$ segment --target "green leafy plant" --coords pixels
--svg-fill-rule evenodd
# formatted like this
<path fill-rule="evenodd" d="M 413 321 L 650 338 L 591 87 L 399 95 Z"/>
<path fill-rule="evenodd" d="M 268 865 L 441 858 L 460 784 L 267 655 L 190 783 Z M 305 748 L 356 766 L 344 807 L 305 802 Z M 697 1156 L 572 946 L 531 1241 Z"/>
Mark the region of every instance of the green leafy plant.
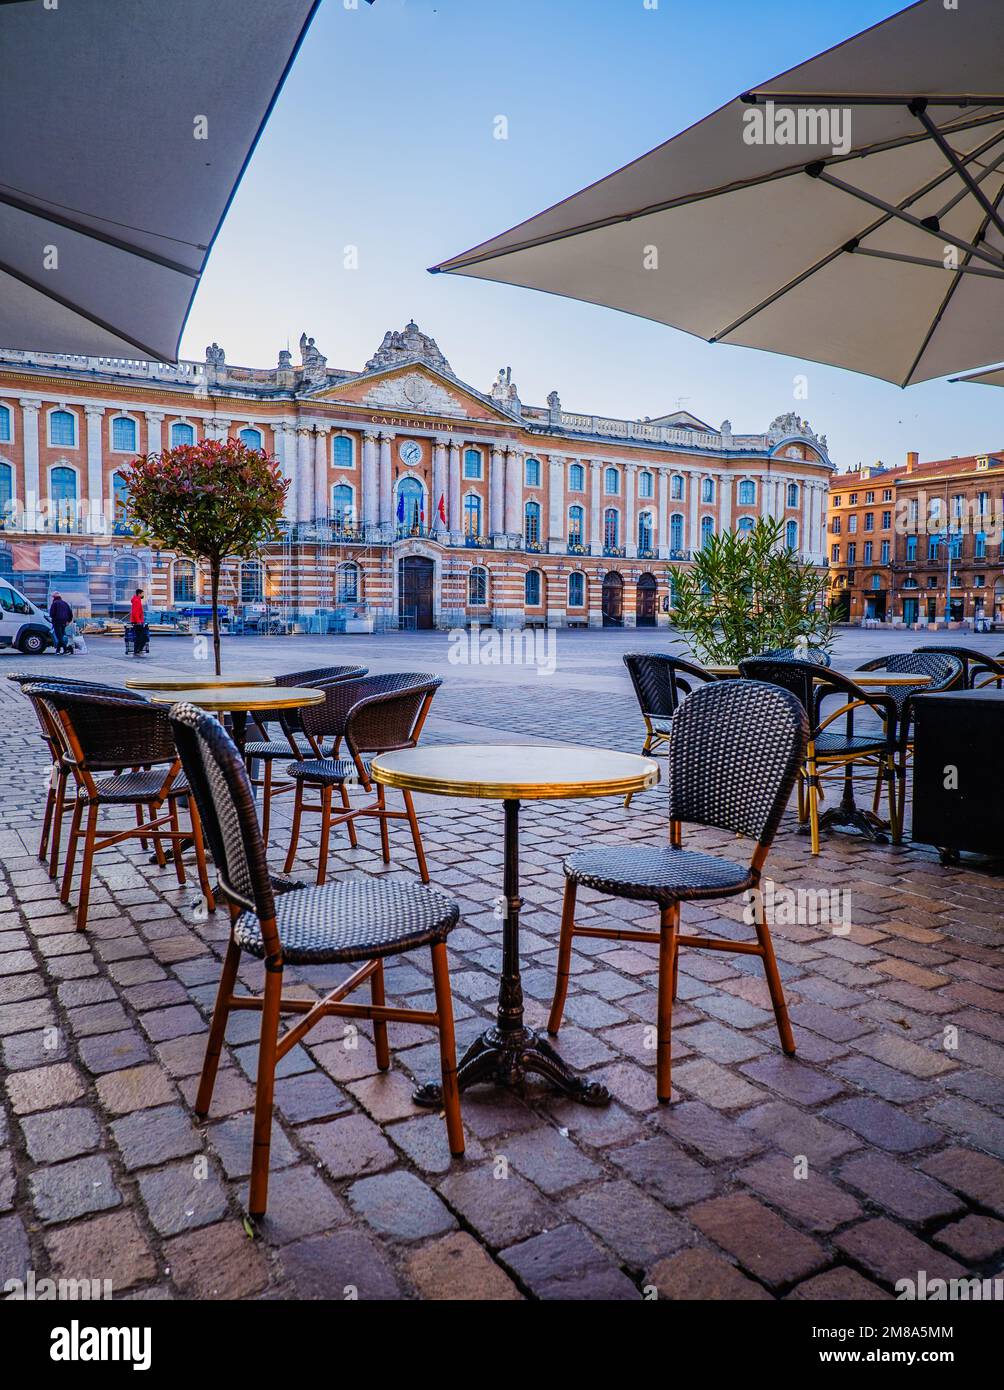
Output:
<path fill-rule="evenodd" d="M 669 566 L 672 617 L 678 631 L 687 637 L 700 659 L 713 664 L 731 664 L 769 649 L 795 647 L 800 639 L 812 647 L 827 649 L 832 641 L 831 620 L 825 601 L 823 574 L 784 545 L 784 523 L 763 517 L 748 532 L 731 531 L 709 537 L 703 547 L 695 552 L 690 567 Z"/>
<path fill-rule="evenodd" d="M 216 676 L 221 674 L 219 619 L 219 580 L 225 558 L 249 558 L 277 534 L 289 481 L 283 478 L 277 459 L 234 439 L 206 441 L 136 458 L 125 472 L 129 510 L 138 534 L 165 548 L 208 564 L 210 572 L 213 645 Z"/>

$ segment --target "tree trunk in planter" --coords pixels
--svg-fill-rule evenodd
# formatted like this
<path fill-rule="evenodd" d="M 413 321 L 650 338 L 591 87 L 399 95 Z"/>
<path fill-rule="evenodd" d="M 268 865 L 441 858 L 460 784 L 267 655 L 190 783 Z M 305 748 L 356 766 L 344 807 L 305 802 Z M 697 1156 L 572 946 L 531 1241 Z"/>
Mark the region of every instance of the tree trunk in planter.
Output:
<path fill-rule="evenodd" d="M 211 599 L 213 643 L 215 674 L 218 679 L 221 675 L 221 651 L 218 603 L 219 597 L 220 563 L 214 559 L 211 563 Z"/>

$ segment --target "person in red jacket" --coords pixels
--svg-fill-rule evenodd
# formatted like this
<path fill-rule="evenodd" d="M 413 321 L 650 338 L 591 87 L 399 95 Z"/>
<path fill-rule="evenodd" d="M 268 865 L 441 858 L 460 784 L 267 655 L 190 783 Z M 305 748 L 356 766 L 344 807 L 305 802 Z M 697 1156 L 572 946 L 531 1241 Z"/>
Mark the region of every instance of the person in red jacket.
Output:
<path fill-rule="evenodd" d="M 130 620 L 133 630 L 133 652 L 134 658 L 149 654 L 149 642 L 145 619 L 143 600 L 143 589 L 137 589 L 131 601 L 130 610 Z"/>

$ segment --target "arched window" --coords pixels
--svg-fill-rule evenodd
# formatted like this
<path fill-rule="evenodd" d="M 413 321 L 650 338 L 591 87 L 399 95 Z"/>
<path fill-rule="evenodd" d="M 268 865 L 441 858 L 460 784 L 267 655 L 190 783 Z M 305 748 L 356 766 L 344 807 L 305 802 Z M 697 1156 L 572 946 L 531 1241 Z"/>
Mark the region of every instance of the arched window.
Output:
<path fill-rule="evenodd" d="M 0 463 L 0 528 L 10 520 L 9 511 L 14 496 L 13 489 L 14 477 L 12 467 L 5 463 Z"/>
<path fill-rule="evenodd" d="M 64 464 L 50 469 L 50 514 L 56 530 L 68 531 L 74 528 L 76 517 L 77 485 L 77 475 L 74 469 Z"/>
<path fill-rule="evenodd" d="M 484 567 L 476 566 L 470 570 L 468 577 L 468 605 L 474 607 L 482 607 L 487 605 L 488 581 L 488 572 Z"/>
<path fill-rule="evenodd" d="M 787 507 L 797 507 L 799 502 L 799 485 L 793 482 L 788 484 L 787 491 Z"/>
<path fill-rule="evenodd" d="M 573 505 L 568 512 L 568 543 L 574 545 L 581 545 L 583 541 L 584 517 L 584 508 L 578 505 Z"/>
<path fill-rule="evenodd" d="M 261 431 L 253 427 L 245 427 L 239 431 L 239 441 L 244 444 L 246 448 L 254 450 L 261 450 L 262 446 L 263 438 Z"/>
<path fill-rule="evenodd" d="M 357 565 L 351 562 L 347 562 L 339 565 L 337 572 L 336 598 L 338 603 L 354 603 L 358 601 L 359 593 L 359 573 Z"/>
<path fill-rule="evenodd" d="M 646 510 L 639 514 L 638 521 L 638 548 L 640 552 L 651 552 L 653 543 L 653 523 L 652 514 Z"/>
<path fill-rule="evenodd" d="M 753 506 L 756 502 L 756 485 L 754 481 L 746 479 L 740 481 L 738 485 L 738 504 L 741 506 Z"/>
<path fill-rule="evenodd" d="M 467 449 L 464 454 L 464 470 L 463 474 L 465 479 L 481 480 L 483 474 L 483 462 L 481 452 L 476 449 Z"/>
<path fill-rule="evenodd" d="M 197 570 L 195 561 L 180 558 L 175 560 L 173 568 L 173 600 L 175 604 L 193 604 L 196 600 L 196 586 Z"/>
<path fill-rule="evenodd" d="M 112 419 L 111 426 L 113 451 L 135 453 L 137 449 L 137 433 L 136 422 L 131 418 L 124 416 L 117 416 Z"/>
<path fill-rule="evenodd" d="M 342 483 L 334 486 L 332 490 L 332 523 L 335 529 L 341 531 L 354 529 L 354 499 L 353 490 L 350 485 Z"/>
<path fill-rule="evenodd" d="M 675 554 L 682 554 L 684 547 L 684 516 L 680 513 L 673 513 L 670 519 L 670 550 Z"/>
<path fill-rule="evenodd" d="M 714 518 L 710 516 L 704 516 L 701 521 L 701 544 L 702 548 L 707 545 L 714 534 Z"/>
<path fill-rule="evenodd" d="M 570 464 L 569 471 L 569 491 L 584 491 L 585 485 L 585 471 L 584 466 L 578 463 Z"/>
<path fill-rule="evenodd" d="M 259 561 L 247 561 L 240 564 L 240 597 L 242 603 L 256 603 L 262 599 L 263 591 L 263 577 L 262 566 Z"/>
<path fill-rule="evenodd" d="M 538 459 L 529 456 L 525 461 L 525 483 L 527 487 L 539 487 L 541 478 L 541 465 Z"/>
<path fill-rule="evenodd" d="M 534 501 L 526 502 L 525 511 L 525 539 L 527 543 L 535 545 L 540 543 L 540 524 L 541 512 L 540 505 Z"/>
<path fill-rule="evenodd" d="M 132 528 L 129 512 L 129 495 L 125 477 L 121 472 L 114 472 L 112 480 L 113 521 L 112 528 L 115 535 L 132 534 Z"/>
<path fill-rule="evenodd" d="M 585 576 L 580 572 L 574 572 L 569 575 L 568 584 L 568 606 L 574 608 L 584 607 L 585 601 Z"/>
<path fill-rule="evenodd" d="M 610 467 L 605 470 L 604 477 L 604 490 L 607 495 L 615 495 L 619 494 L 620 489 L 619 485 L 620 479 L 617 468 Z"/>
<path fill-rule="evenodd" d="M 792 519 L 786 523 L 785 532 L 785 540 L 786 546 L 789 550 L 794 551 L 798 549 L 798 524 L 796 520 Z"/>
<path fill-rule="evenodd" d="M 609 549 L 614 549 L 618 547 L 619 541 L 619 515 L 616 509 L 608 508 L 604 514 L 604 548 Z"/>
<path fill-rule="evenodd" d="M 170 437 L 172 448 L 194 444 L 195 440 L 194 427 L 190 424 L 176 421 L 171 427 Z"/>
<path fill-rule="evenodd" d="M 78 556 L 67 554 L 64 561 L 64 574 L 67 576 L 78 577 L 84 574 L 84 566 Z"/>
<path fill-rule="evenodd" d="M 678 474 L 674 474 L 671 479 L 671 498 L 675 500 L 680 500 L 684 498 L 685 492 L 684 476 Z"/>
<path fill-rule="evenodd" d="M 753 518 L 749 516 L 743 516 L 739 518 L 737 529 L 740 535 L 746 535 L 752 532 L 755 526 L 755 522 Z"/>
<path fill-rule="evenodd" d="M 141 587 L 141 567 L 139 562 L 134 556 L 121 556 L 115 559 L 113 573 L 114 589 L 114 597 L 116 604 L 129 603 L 137 587 Z"/>
<path fill-rule="evenodd" d="M 640 498 L 652 498 L 654 495 L 654 483 L 653 474 L 647 470 L 641 472 L 638 477 L 638 494 Z"/>
<path fill-rule="evenodd" d="M 482 501 L 479 495 L 469 492 L 464 499 L 464 531 L 466 536 L 472 537 L 480 537 L 482 533 Z"/>
<path fill-rule="evenodd" d="M 406 477 L 400 480 L 397 487 L 397 499 L 396 516 L 399 533 L 404 535 L 420 533 L 425 521 L 424 508 L 424 495 L 421 483 L 416 478 Z"/>
<path fill-rule="evenodd" d="M 529 607 L 539 606 L 541 601 L 541 575 L 539 570 L 528 570 L 525 576 L 525 605 Z"/>
<path fill-rule="evenodd" d="M 0 442 L 7 443 L 11 442 L 12 438 L 11 423 L 11 412 L 8 407 L 0 405 Z"/>
<path fill-rule="evenodd" d="M 332 443 L 332 463 L 335 468 L 352 469 L 355 465 L 355 450 L 353 437 L 341 434 L 334 436 Z"/>
<path fill-rule="evenodd" d="M 714 479 L 710 477 L 704 477 L 701 482 L 701 500 L 706 503 L 714 501 Z"/>
<path fill-rule="evenodd" d="M 49 442 L 51 446 L 76 447 L 76 421 L 74 415 L 68 411 L 62 410 L 57 410 L 50 413 L 49 418 Z"/>

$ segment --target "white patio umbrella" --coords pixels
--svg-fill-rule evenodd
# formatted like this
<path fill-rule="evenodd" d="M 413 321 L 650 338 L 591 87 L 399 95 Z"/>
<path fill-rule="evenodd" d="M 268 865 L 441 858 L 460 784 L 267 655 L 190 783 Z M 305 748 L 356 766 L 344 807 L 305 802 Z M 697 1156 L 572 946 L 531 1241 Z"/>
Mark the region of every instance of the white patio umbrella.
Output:
<path fill-rule="evenodd" d="M 431 269 L 525 286 L 616 308 L 672 325 L 710 341 L 739 344 L 832 364 L 906 385 L 1004 358 L 1004 0 L 964 0 L 953 10 L 941 0 L 925 0 L 742 96 L 636 161 L 512 229 Z"/>
<path fill-rule="evenodd" d="M 17 349 L 175 361 L 183 326 L 213 241 L 319 0 L 90 0 L 53 6 L 6 0 L 0 6 L 0 306 L 0 345 Z"/>

